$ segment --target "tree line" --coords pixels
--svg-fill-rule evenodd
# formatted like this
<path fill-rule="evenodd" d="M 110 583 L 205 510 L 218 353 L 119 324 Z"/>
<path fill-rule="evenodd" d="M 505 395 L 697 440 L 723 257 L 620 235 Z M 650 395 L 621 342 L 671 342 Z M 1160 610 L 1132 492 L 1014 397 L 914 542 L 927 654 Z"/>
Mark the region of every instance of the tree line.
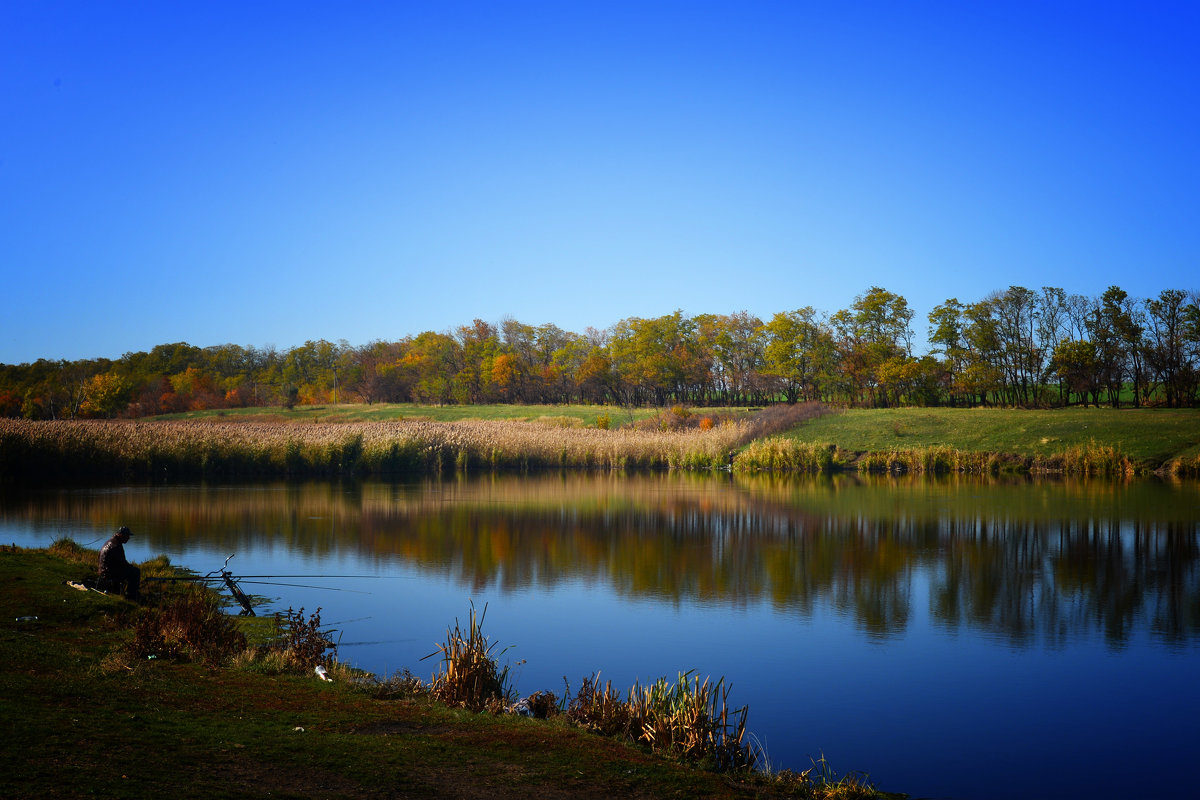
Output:
<path fill-rule="evenodd" d="M 187 343 L 164 344 L 115 359 L 49 360 L 0 367 L 0 415 L 36 419 L 145 416 L 204 409 L 355 402 L 413 402 L 433 404 L 586 403 L 632 406 L 738 406 L 816 400 L 862 407 L 922 405 L 1046 407 L 1076 404 L 1195 406 L 1200 398 L 1200 292 L 1169 289 L 1152 298 L 1135 298 L 1114 285 L 1098 297 L 1068 294 L 1062 288 L 1013 286 L 970 304 L 951 297 L 927 314 L 929 353 L 913 355 L 913 312 L 903 296 L 872 286 L 848 307 L 826 315 L 809 306 L 776 314 L 768 322 L 748 313 L 686 315 L 680 311 L 651 319 L 627 318 L 604 330 L 566 331 L 553 324 L 533 325 L 506 318 L 497 325 L 478 320 L 446 332 L 427 331 L 395 341 L 375 341 L 361 346 L 318 340 L 285 350 L 229 344 L 201 348 Z"/>

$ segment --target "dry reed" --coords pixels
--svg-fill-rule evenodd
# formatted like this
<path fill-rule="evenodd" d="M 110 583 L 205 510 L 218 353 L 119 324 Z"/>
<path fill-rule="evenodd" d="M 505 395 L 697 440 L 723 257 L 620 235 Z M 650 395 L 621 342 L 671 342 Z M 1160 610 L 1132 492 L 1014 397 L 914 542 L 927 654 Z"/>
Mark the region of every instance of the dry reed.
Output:
<path fill-rule="evenodd" d="M 1082 476 L 1131 477 L 1136 474 L 1136 468 L 1127 456 L 1118 449 L 1109 445 L 1102 445 L 1092 441 L 1087 444 L 1072 447 L 1060 455 L 1038 459 L 1033 462 L 1032 469 L 1039 472 L 1060 472 L 1064 474 Z"/>
<path fill-rule="evenodd" d="M 856 467 L 859 472 L 878 472 L 924 474 L 944 474 L 952 472 L 987 475 L 995 475 L 1005 471 L 1022 470 L 1028 466 L 1025 459 L 1018 456 L 1010 456 L 994 453 L 965 451 L 943 446 L 925 447 L 879 451 L 865 454 L 857 460 Z"/>
<path fill-rule="evenodd" d="M 835 446 L 802 442 L 784 437 L 770 437 L 751 442 L 734 460 L 733 467 L 736 471 L 809 472 L 826 472 L 844 463 L 845 457 Z"/>
<path fill-rule="evenodd" d="M 1173 459 L 1165 465 L 1164 471 L 1168 474 L 1177 478 L 1192 477 L 1200 477 L 1200 452 L 1189 456 L 1181 456 Z"/>
<path fill-rule="evenodd" d="M 513 421 L 298 423 L 196 421 L 32 421 L 0 419 L 0 477 L 16 479 L 110 478 L 171 479 L 197 477 L 318 476 L 557 468 L 632 469 L 707 469 L 724 465 L 744 437 L 746 423 L 727 423 L 708 430 L 654 431 L 583 429 Z"/>
<path fill-rule="evenodd" d="M 717 771 L 730 771 L 753 768 L 755 754 L 744 742 L 748 708 L 730 709 L 728 703 L 729 688 L 721 678 L 714 685 L 707 677 L 703 682 L 690 672 L 680 675 L 674 684 L 663 677 L 646 687 L 636 684 L 630 691 L 628 700 L 633 729 L 638 739 L 654 748 L 696 761 L 709 760 Z"/>
<path fill-rule="evenodd" d="M 430 686 L 430 694 L 437 701 L 452 707 L 461 707 L 474 711 L 497 710 L 514 701 L 508 683 L 508 667 L 499 668 L 498 659 L 505 651 L 495 652 L 496 644 L 489 641 L 482 631 L 486 608 L 479 615 L 471 604 L 468 628 L 464 631 L 456 618 L 453 629 L 448 628 L 446 642 L 437 646 L 437 651 L 424 658 L 441 654 L 441 669 L 433 676 Z"/>

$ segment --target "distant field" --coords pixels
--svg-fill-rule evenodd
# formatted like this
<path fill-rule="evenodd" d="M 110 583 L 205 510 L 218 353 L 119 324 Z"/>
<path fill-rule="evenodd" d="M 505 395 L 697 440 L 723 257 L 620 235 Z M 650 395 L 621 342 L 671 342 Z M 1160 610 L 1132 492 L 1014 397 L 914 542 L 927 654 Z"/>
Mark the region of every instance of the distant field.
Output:
<path fill-rule="evenodd" d="M 222 418 L 230 420 L 263 421 L 275 422 L 284 421 L 357 422 L 403 419 L 445 422 L 464 420 L 502 420 L 532 421 L 565 417 L 577 419 L 587 426 L 595 426 L 597 419 L 607 414 L 612 428 L 634 420 L 655 416 L 657 409 L 635 409 L 631 412 L 621 407 L 592 405 L 524 405 L 506 404 L 484 405 L 456 405 L 380 404 L 354 404 L 297 406 L 291 411 L 281 407 L 228 409 L 220 411 L 200 411 L 160 416 L 155 419 L 193 419 Z"/>
<path fill-rule="evenodd" d="M 852 452 L 873 452 L 943 445 L 965 451 L 1011 453 L 1027 456 L 1046 456 L 1091 443 L 1116 447 L 1136 463 L 1158 465 L 1175 457 L 1200 453 L 1200 409 L 1063 409 L 1057 410 L 904 408 L 900 409 L 862 409 L 829 414 L 810 421 L 789 432 L 788 436 L 803 443 L 830 443 Z"/>

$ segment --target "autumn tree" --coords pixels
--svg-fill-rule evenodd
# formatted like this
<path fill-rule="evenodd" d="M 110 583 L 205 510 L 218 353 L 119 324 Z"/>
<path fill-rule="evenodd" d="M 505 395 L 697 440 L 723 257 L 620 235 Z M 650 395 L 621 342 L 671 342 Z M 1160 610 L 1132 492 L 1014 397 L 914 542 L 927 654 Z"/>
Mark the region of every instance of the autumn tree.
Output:
<path fill-rule="evenodd" d="M 794 311 L 776 313 L 763 329 L 767 339 L 764 351 L 764 373 L 777 379 L 789 405 L 800 399 L 815 400 L 820 398 L 823 383 L 833 371 L 834 351 L 833 337 L 829 329 L 818 320 L 815 311 L 810 305 Z"/>
<path fill-rule="evenodd" d="M 83 416 L 111 418 L 126 406 L 128 401 L 130 386 L 124 378 L 112 372 L 93 375 L 87 380 L 81 410 Z"/>
<path fill-rule="evenodd" d="M 677 311 L 670 315 L 652 319 L 628 318 L 614 326 L 609 351 L 617 382 L 614 390 L 624 405 L 652 404 L 661 407 L 671 398 L 677 398 L 696 386 L 698 371 L 703 360 L 698 357 L 698 348 L 694 333 L 694 322 Z"/>
<path fill-rule="evenodd" d="M 838 357 L 845 386 L 853 401 L 865 399 L 872 405 L 883 406 L 899 402 L 900 398 L 880 378 L 880 367 L 890 361 L 887 373 L 891 377 L 911 354 L 911 322 L 913 314 L 904 298 L 879 287 L 873 287 L 856 298 L 850 309 L 837 311 L 830 319 L 838 350 Z"/>
<path fill-rule="evenodd" d="M 445 405 L 452 402 L 453 377 L 462 369 L 461 346 L 451 335 L 431 332 L 425 332 L 415 338 L 401 363 L 413 383 L 413 399 L 418 402 Z"/>
<path fill-rule="evenodd" d="M 501 353 L 501 343 L 495 326 L 476 318 L 469 326 L 459 326 L 455 334 L 461 349 L 461 368 L 454 378 L 452 393 L 456 402 L 464 404 L 489 403 L 501 398 L 492 377 L 494 362 Z"/>

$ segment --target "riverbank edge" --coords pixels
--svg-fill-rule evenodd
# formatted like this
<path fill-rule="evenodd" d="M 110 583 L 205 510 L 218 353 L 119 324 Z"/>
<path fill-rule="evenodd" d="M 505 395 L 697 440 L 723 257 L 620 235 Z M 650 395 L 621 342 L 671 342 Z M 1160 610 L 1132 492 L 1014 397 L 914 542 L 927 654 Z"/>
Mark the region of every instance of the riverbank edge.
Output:
<path fill-rule="evenodd" d="M 1200 456 L 1172 458 L 1164 462 L 1136 462 L 1116 447 L 1094 443 L 1067 448 L 1061 452 L 1036 456 L 1000 451 L 976 451 L 944 446 L 900 447 L 876 450 L 846 452 L 836 445 L 807 443 L 784 437 L 752 441 L 732 462 L 732 468 L 739 472 L 788 473 L 824 473 L 851 472 L 871 474 L 895 474 L 929 475 L 964 474 L 986 476 L 1009 475 L 1127 478 L 1150 476 L 1177 478 L 1200 477 Z"/>
<path fill-rule="evenodd" d="M 522 798 L 547 792 L 562 798 L 703 796 L 717 798 L 824 797 L 811 791 L 812 784 L 759 773 L 722 776 L 559 721 L 468 713 L 424 699 L 389 700 L 371 696 L 338 669 L 331 683 L 311 675 L 275 674 L 168 661 L 130 662 L 127 657 L 112 658 L 129 638 L 139 608 L 121 598 L 69 587 L 88 570 L 44 549 L 0 548 L 0 610 L 6 618 L 0 632 L 9 667 L 0 674 L 0 708 L 12 729 L 21 731 L 22 748 L 5 748 L 0 760 L 8 784 L 31 796 L 70 797 L 89 795 L 156 798 L 168 787 L 175 797 L 331 796 L 336 797 L 436 796 Z M 864 789 L 837 797 L 905 797 Z"/>

